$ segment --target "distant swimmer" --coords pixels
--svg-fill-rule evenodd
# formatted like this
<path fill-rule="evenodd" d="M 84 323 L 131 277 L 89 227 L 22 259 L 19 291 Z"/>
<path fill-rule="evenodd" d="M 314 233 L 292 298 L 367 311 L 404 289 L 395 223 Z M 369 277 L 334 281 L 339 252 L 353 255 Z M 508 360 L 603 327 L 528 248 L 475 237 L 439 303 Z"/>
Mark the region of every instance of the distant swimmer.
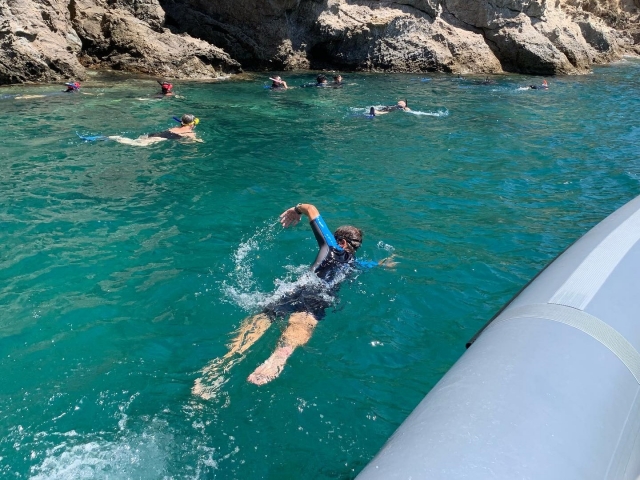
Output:
<path fill-rule="evenodd" d="M 34 94 L 18 95 L 12 98 L 18 100 L 33 99 L 38 98 L 42 98 L 57 95 L 61 93 L 60 91 L 52 93 L 44 94 Z M 64 84 L 67 88 L 61 92 L 63 93 L 76 93 L 80 91 L 81 86 L 79 82 L 69 82 Z"/>
<path fill-rule="evenodd" d="M 64 91 L 64 93 L 79 92 L 81 86 L 79 82 L 69 82 L 64 84 L 67 87 Z"/>
<path fill-rule="evenodd" d="M 247 381 L 257 385 L 263 385 L 279 376 L 289 358 L 297 348 L 306 344 L 310 339 L 316 326 L 325 316 L 325 310 L 335 303 L 340 284 L 359 269 L 379 265 L 393 268 L 396 264 L 390 257 L 378 262 L 360 262 L 356 260 L 356 252 L 363 242 L 363 231 L 353 226 L 341 226 L 332 234 L 316 207 L 310 204 L 299 204 L 281 213 L 279 220 L 284 228 L 298 224 L 304 215 L 308 217 L 312 231 L 319 247 L 319 251 L 315 260 L 310 269 L 313 275 L 308 280 L 267 304 L 260 313 L 244 320 L 229 345 L 229 351 L 223 356 L 212 361 L 202 370 L 203 376 L 196 380 L 191 392 L 205 398 L 213 397 L 212 391 L 219 382 L 221 374 L 242 359 L 247 350 L 263 335 L 276 319 L 288 319 L 287 325 L 270 357 L 260 365 L 248 376 Z"/>
<path fill-rule="evenodd" d="M 528 88 L 531 89 L 536 89 L 545 90 L 549 88 L 546 80 L 543 80 L 542 84 L 540 85 L 529 85 Z"/>
<path fill-rule="evenodd" d="M 276 77 L 271 77 L 268 79 L 272 81 L 271 89 L 288 89 L 288 86 L 286 82 L 279 76 L 274 76 Z"/>
<path fill-rule="evenodd" d="M 333 75 L 333 82 L 331 85 L 331 86 L 336 87 L 341 87 L 344 85 L 342 76 L 340 74 L 337 74 Z"/>
<path fill-rule="evenodd" d="M 411 111 L 408 106 L 408 100 L 400 100 L 395 104 L 397 105 L 385 106 L 376 109 L 372 106 L 370 110 L 370 115 L 374 115 L 386 114 L 393 111 L 403 111 L 407 112 Z"/>
<path fill-rule="evenodd" d="M 158 94 L 161 96 L 173 96 L 174 92 L 171 90 L 173 89 L 173 85 L 169 82 L 163 81 L 164 82 L 157 81 L 157 82 L 161 87 L 161 92 Z"/>
<path fill-rule="evenodd" d="M 318 74 L 316 78 L 316 82 L 314 83 L 308 83 L 301 85 L 301 88 L 315 87 L 319 87 L 321 88 L 330 86 L 330 84 L 328 83 L 326 75 L 322 74 Z"/>
<path fill-rule="evenodd" d="M 479 85 L 492 85 L 496 83 L 495 81 L 490 79 L 489 77 L 485 77 L 485 79 L 480 81 L 475 81 L 472 83 Z"/>
<path fill-rule="evenodd" d="M 325 75 L 321 74 L 317 76 L 316 81 L 316 87 L 327 87 L 328 85 L 327 77 Z"/>
<path fill-rule="evenodd" d="M 167 140 L 187 140 L 201 142 L 196 136 L 194 130 L 199 123 L 199 119 L 190 114 L 185 114 L 179 119 L 175 119 L 180 122 L 180 126 L 172 128 L 159 132 L 143 135 L 135 139 L 119 136 L 89 136 L 77 135 L 82 139 L 86 141 L 113 140 L 119 143 L 135 146 L 147 146 L 159 142 Z"/>

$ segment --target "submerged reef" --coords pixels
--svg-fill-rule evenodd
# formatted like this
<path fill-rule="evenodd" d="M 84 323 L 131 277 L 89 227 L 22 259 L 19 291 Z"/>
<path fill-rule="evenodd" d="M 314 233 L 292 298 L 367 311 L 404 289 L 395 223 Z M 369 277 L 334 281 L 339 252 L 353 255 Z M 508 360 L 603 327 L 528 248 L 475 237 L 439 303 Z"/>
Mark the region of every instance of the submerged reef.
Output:
<path fill-rule="evenodd" d="M 86 68 L 103 68 L 135 72 L 171 78 L 210 78 L 240 72 L 244 69 L 330 69 L 403 72 L 499 73 L 504 71 L 543 75 L 588 73 L 591 65 L 611 62 L 626 54 L 640 55 L 640 0 L 271 0 L 264 2 L 248 0 L 5 0 L 0 0 L 0 84 L 55 81 L 71 78 L 83 80 Z"/>

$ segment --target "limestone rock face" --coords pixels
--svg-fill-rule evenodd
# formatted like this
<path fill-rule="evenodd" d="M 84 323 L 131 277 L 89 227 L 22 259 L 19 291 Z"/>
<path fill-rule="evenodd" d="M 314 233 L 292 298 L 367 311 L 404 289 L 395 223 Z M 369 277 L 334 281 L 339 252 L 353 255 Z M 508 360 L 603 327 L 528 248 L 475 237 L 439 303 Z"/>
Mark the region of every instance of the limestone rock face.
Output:
<path fill-rule="evenodd" d="M 139 72 L 170 78 L 213 78 L 223 73 L 240 71 L 240 64 L 218 48 L 184 33 L 177 35 L 164 27 L 164 11 L 157 0 L 50 0 L 45 2 L 36 0 L 0 0 L 0 83 L 46 82 L 85 78 L 85 65 Z"/>
<path fill-rule="evenodd" d="M 586 73 L 592 64 L 610 62 L 625 53 L 640 54 L 640 0 L 267 0 L 260 2 L 253 0 L 0 0 L 0 83 L 59 80 L 69 78 L 83 79 L 85 67 L 113 68 L 172 78 L 207 78 L 239 71 L 240 67 L 266 69 L 332 68 L 354 70 L 413 72 L 440 71 L 458 73 L 493 73 L 508 71 L 547 75 Z"/>
<path fill-rule="evenodd" d="M 332 68 L 401 71 L 433 71 L 490 73 L 504 71 L 542 74 L 585 73 L 593 63 L 609 62 L 624 53 L 637 51 L 637 28 L 635 35 L 624 31 L 638 25 L 638 0 L 454 0 L 271 0 L 267 2 L 204 0 L 160 0 L 169 20 L 183 30 L 223 48 L 246 66 L 265 68 Z M 590 10 L 585 10 L 583 3 L 590 4 Z"/>
<path fill-rule="evenodd" d="M 82 48 L 81 40 L 70 23 L 68 10 L 62 1 L 59 5 L 54 3 L 46 8 L 40 8 L 33 0 L 0 0 L 0 83 L 18 83 L 28 81 L 52 81 L 70 77 L 82 79 L 85 71 L 76 58 Z"/>
<path fill-rule="evenodd" d="M 79 35 L 83 40 L 83 54 L 82 61 L 85 65 L 109 67 L 114 69 L 145 73 L 170 78 L 208 78 L 215 77 L 221 72 L 236 72 L 240 70 L 240 64 L 231 58 L 222 50 L 201 40 L 193 38 L 186 34 L 177 35 L 162 26 L 164 22 L 164 12 L 156 0 L 147 0 L 139 3 L 132 0 L 108 3 L 94 0 L 71 0 L 71 21 Z"/>

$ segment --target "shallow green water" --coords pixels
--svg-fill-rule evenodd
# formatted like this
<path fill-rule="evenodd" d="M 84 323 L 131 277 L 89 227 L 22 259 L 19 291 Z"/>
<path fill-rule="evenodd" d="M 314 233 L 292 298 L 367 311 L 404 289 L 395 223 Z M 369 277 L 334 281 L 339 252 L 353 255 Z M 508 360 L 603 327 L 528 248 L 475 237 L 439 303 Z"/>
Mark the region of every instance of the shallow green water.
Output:
<path fill-rule="evenodd" d="M 124 77 L 92 80 L 84 85 L 85 94 L 19 100 L 10 95 L 56 92 L 58 87 L 0 89 L 3 112 L 0 134 L 0 306 L 0 477 L 5 478 L 177 478 L 353 478 L 463 351 L 465 342 L 538 271 L 579 236 L 640 191 L 640 61 L 629 61 L 596 70 L 592 76 L 551 78 L 549 92 L 517 89 L 540 79 L 510 75 L 489 86 L 445 76 L 347 74 L 344 89 L 264 90 L 262 76 L 235 82 L 178 84 L 175 91 L 185 98 L 152 100 L 155 82 Z M 294 281 L 315 256 L 315 240 L 306 224 L 284 232 L 275 222 L 279 213 L 300 201 L 317 204 L 330 227 L 352 222 L 366 232 L 360 257 L 377 260 L 395 252 L 401 262 L 395 270 L 373 269 L 342 287 L 340 304 L 321 322 L 309 344 L 295 352 L 279 379 L 259 389 L 244 380 L 271 352 L 283 325 L 271 329 L 227 375 L 216 397 L 208 402 L 190 394 L 192 383 L 206 362 L 224 353 L 230 332 L 280 284 Z M 141 149 L 112 142 L 82 142 L 75 133 L 135 136 L 173 126 L 172 115 L 196 113 L 203 144 L 162 143 Z M 370 120 L 361 115 L 368 106 L 394 103 L 405 96 L 417 114 L 397 112 Z M 301 85 L 313 75 L 286 75 L 289 85 Z"/>

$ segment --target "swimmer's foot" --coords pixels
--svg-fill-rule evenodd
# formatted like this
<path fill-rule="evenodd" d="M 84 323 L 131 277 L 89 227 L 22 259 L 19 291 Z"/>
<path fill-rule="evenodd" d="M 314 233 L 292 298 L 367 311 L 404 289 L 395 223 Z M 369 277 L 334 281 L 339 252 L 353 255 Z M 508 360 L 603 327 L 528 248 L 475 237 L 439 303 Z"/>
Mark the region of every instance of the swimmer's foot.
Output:
<path fill-rule="evenodd" d="M 263 385 L 276 378 L 281 373 L 288 358 L 293 352 L 293 348 L 290 346 L 284 346 L 276 349 L 271 356 L 252 373 L 246 380 L 257 385 Z"/>
<path fill-rule="evenodd" d="M 221 388 L 228 380 L 223 376 L 219 376 L 212 381 L 207 382 L 202 378 L 197 378 L 191 390 L 191 392 L 193 395 L 201 397 L 205 400 L 209 400 L 217 397 L 219 393 Z"/>
<path fill-rule="evenodd" d="M 222 386 L 229 380 L 222 375 L 229 372 L 230 369 L 245 357 L 226 354 L 224 357 L 215 359 L 201 370 L 202 377 L 196 379 L 191 390 L 192 394 L 201 397 L 206 400 L 216 397 Z"/>

